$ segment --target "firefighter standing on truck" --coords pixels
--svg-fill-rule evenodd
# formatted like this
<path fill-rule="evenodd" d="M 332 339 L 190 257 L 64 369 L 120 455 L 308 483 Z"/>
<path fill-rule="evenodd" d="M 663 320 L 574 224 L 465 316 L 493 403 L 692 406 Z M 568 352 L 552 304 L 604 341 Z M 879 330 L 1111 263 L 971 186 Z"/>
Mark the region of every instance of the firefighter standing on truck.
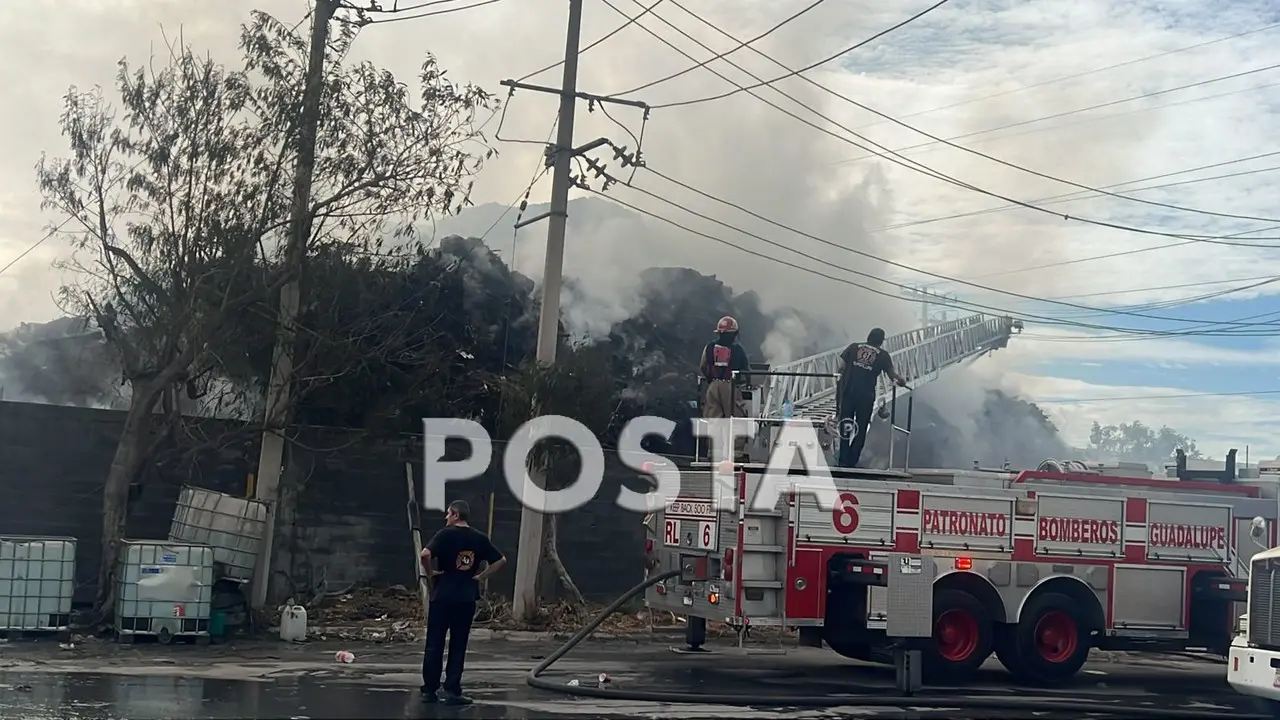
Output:
<path fill-rule="evenodd" d="M 873 415 L 879 376 L 882 372 L 901 387 L 906 387 L 906 380 L 895 371 L 889 352 L 882 348 L 886 333 L 880 328 L 874 328 L 868 335 L 865 343 L 851 343 L 840 355 L 840 376 L 838 384 L 839 399 L 838 424 L 840 438 L 837 465 L 846 468 L 857 468 Z"/>
<path fill-rule="evenodd" d="M 732 316 L 723 316 L 716 325 L 717 338 L 704 347 L 699 364 L 701 374 L 707 383 L 702 410 L 704 419 L 723 419 L 745 416 L 745 410 L 741 395 L 741 388 L 747 384 L 750 365 L 748 355 L 737 341 L 739 327 L 737 322 Z M 744 439 L 734 445 L 746 444 Z"/>

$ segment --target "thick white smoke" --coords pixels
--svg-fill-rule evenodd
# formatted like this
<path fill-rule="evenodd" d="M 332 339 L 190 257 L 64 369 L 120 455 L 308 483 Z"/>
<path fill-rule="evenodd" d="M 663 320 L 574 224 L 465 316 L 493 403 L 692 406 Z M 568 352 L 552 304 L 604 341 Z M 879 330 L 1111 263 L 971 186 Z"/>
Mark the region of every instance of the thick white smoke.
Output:
<path fill-rule="evenodd" d="M 591 337 L 637 311 L 637 275 L 652 266 L 687 266 L 721 278 L 737 292 L 756 290 L 767 313 L 791 306 L 836 329 L 825 345 L 836 347 L 878 325 L 892 335 L 917 325 L 915 306 L 850 285 L 855 282 L 895 296 L 897 288 L 836 267 L 852 268 L 879 278 L 919 282 L 847 250 L 852 249 L 967 276 L 1064 258 L 1051 221 L 1032 226 L 1025 217 L 1000 213 L 957 224 L 944 246 L 904 233 L 877 231 L 900 220 L 999 205 L 877 160 L 840 165 L 834 161 L 865 153 L 741 93 L 728 99 L 690 107 L 654 110 L 643 132 L 648 166 L 785 224 L 838 244 L 843 250 L 779 229 L 669 184 L 644 169 L 635 174 L 635 185 L 779 243 L 780 248 L 688 214 L 620 184 L 609 195 L 728 242 L 728 246 L 658 220 L 622 215 L 599 199 L 571 207 L 564 272 L 575 281 L 564 295 L 565 320 L 574 334 Z M 62 148 L 56 125 L 59 95 L 68 84 L 110 86 L 114 60 L 125 54 L 138 62 L 159 39 L 157 22 L 231 64 L 237 61 L 238 26 L 255 7 L 289 22 L 302 20 L 308 5 L 300 0 L 232 0 L 206 4 L 165 4 L 141 24 L 131 4 L 95 4 L 92 12 L 24 11 L 33 28 L 55 27 L 60 38 L 75 38 L 75 52 L 50 53 L 38 76 L 17 79 L 11 97 L 44 114 L 24 114 L 24 127 L 41 128 L 39 135 L 24 135 L 23 148 Z M 499 3 L 487 8 L 365 28 L 349 59 L 372 60 L 411 84 L 424 52 L 433 51 L 454 80 L 472 81 L 505 94 L 497 83 L 559 59 L 565 7 L 554 3 Z M 896 114 L 941 103 L 946 88 L 973 69 L 953 68 L 954 53 L 921 58 L 917 51 L 937 28 L 969 20 L 960 12 L 905 29 L 807 76 Z M 895 4 L 829 4 L 755 46 L 796 68 L 902 20 L 908 10 Z M 582 56 L 578 89 L 599 94 L 617 93 L 692 64 L 634 26 Z M 1111 129 L 1067 149 L 1034 135 L 983 148 L 1085 182 L 1094 182 L 1144 148 L 1120 149 L 1126 131 Z M 543 159 L 540 145 L 498 144 L 503 154 L 478 179 L 476 200 L 506 203 L 518 196 Z M 1019 197 L 1063 191 L 1002 174 L 989 162 L 945 150 L 919 156 L 949 174 Z M 950 133 L 1077 107 L 1081 98 L 1066 95 L 1062 100 L 969 105 L 947 126 Z M 786 14 L 776 3 L 719 1 L 695 9 L 740 38 L 751 37 Z M 556 110 L 556 97 L 522 90 L 513 96 L 501 137 L 542 141 Z M 503 223 L 488 240 L 518 272 L 539 280 L 545 248 L 545 223 L 519 231 L 511 254 L 509 224 Z M 732 88 L 703 68 L 632 97 L 654 104 L 719 93 Z M 854 128 L 876 119 L 794 78 L 776 84 L 799 101 Z M 764 332 L 768 361 L 792 360 L 811 337 L 801 319 L 785 314 Z M 581 103 L 574 135 L 577 145 L 602 136 L 635 149 L 636 141 L 619 125 Z M 734 44 L 674 8 L 655 11 L 721 52 Z M 583 31 L 584 46 L 623 22 L 606 7 L 588 2 Z M 978 396 L 963 382 L 941 402 L 958 424 L 975 409 Z M 828 123 L 767 87 L 757 94 L 839 135 Z M 921 142 L 920 136 L 881 125 L 867 133 L 893 147 Z M 784 71 L 744 50 L 730 56 L 758 75 L 771 79 Z M 702 60 L 711 55 L 648 18 L 642 23 Z M 639 135 L 641 111 L 611 106 L 610 115 Z M 1030 63 L 991 71 L 991 88 L 1003 88 Z M 1055 275 L 1020 276 L 1040 294 L 1052 294 Z M 622 180 L 631 174 L 604 153 L 597 156 Z M 718 61 L 711 66 L 742 83 L 755 82 Z M 558 70 L 529 79 L 549 86 L 559 83 Z M 1149 133 L 1158 116 L 1136 118 Z M 546 181 L 532 195 L 534 203 L 547 196 Z M 616 0 L 624 12 L 640 12 L 634 3 Z M 8 164 L 28 169 L 35 155 Z M 31 181 L 25 169 L 10 185 Z M 33 40 L 46 45 L 52 37 L 31 33 Z"/>

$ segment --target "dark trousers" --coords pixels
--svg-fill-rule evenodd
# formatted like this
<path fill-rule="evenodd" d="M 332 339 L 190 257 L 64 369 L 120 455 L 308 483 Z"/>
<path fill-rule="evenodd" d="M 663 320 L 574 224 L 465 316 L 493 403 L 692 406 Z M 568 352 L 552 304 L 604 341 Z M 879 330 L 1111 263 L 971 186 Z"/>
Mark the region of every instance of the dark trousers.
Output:
<path fill-rule="evenodd" d="M 849 468 L 856 468 L 865 446 L 867 436 L 874 411 L 875 398 L 874 394 L 847 394 L 840 404 L 840 421 L 837 426 L 843 430 L 850 427 L 850 420 L 857 435 L 852 438 L 841 437 L 837 461 L 838 467 Z"/>
<path fill-rule="evenodd" d="M 476 602 L 440 601 L 432 600 L 429 604 L 423 665 L 423 679 L 422 692 L 433 693 L 441 686 L 442 665 L 445 676 L 443 687 L 448 693 L 461 694 L 461 683 L 470 630 L 476 610 Z M 447 666 L 444 659 L 446 636 L 448 641 Z"/>

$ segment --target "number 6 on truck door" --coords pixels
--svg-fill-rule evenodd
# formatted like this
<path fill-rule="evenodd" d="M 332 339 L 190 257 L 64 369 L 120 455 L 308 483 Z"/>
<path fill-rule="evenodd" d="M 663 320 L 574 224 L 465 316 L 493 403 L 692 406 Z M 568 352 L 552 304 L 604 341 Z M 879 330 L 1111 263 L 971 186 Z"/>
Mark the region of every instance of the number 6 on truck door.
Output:
<path fill-rule="evenodd" d="M 813 490 L 798 485 L 796 489 L 798 505 L 797 541 L 801 543 L 855 545 L 874 547 L 891 547 L 894 541 L 893 516 L 895 493 L 861 488 L 841 491 L 834 505 L 824 510 L 819 504 Z"/>

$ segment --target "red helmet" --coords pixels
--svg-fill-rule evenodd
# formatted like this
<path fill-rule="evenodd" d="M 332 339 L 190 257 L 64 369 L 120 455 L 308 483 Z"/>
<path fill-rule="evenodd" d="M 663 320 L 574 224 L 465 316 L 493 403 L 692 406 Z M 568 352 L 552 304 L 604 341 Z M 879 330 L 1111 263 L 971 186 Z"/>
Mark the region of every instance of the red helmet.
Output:
<path fill-rule="evenodd" d="M 737 322 L 732 316 L 723 316 L 718 322 L 716 326 L 716 333 L 727 333 L 736 332 L 740 329 Z"/>

